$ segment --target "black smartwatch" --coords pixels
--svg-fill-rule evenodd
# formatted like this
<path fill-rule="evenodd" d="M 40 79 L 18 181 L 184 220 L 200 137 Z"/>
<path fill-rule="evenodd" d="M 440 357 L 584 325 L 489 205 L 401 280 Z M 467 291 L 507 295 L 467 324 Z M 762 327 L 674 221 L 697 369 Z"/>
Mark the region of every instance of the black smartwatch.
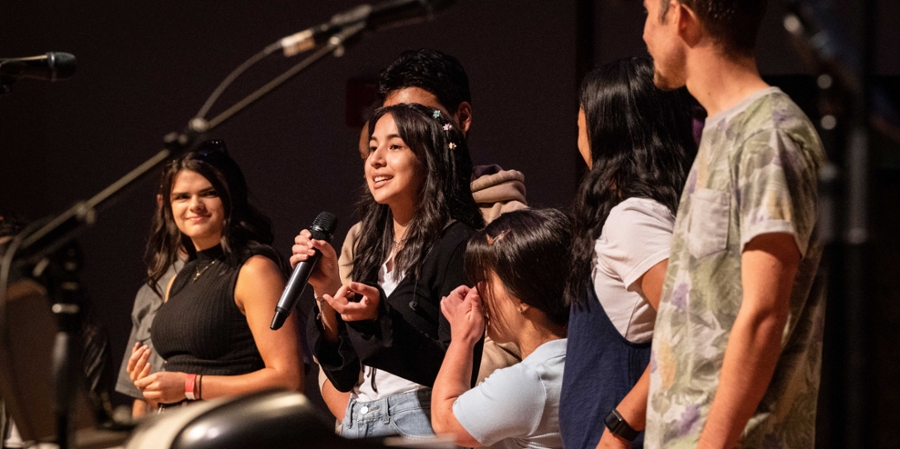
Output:
<path fill-rule="evenodd" d="M 638 436 L 639 432 L 632 428 L 617 410 L 613 408 L 604 420 L 606 426 L 612 434 L 613 434 L 629 441 L 633 441 Z"/>

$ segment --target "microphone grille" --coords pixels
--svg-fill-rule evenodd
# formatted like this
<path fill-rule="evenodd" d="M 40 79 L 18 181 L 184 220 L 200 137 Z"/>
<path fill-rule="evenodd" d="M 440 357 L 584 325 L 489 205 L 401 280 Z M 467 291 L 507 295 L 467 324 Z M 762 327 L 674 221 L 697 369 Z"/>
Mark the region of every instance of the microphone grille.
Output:
<path fill-rule="evenodd" d="M 51 69 L 55 74 L 55 80 L 64 80 L 70 78 L 74 75 L 76 67 L 76 60 L 75 56 L 69 53 L 61 52 L 48 52 L 47 55 Z"/>
<path fill-rule="evenodd" d="M 335 215 L 326 211 L 322 211 L 315 219 L 309 229 L 314 239 L 330 241 L 331 238 L 336 228 L 338 219 Z"/>

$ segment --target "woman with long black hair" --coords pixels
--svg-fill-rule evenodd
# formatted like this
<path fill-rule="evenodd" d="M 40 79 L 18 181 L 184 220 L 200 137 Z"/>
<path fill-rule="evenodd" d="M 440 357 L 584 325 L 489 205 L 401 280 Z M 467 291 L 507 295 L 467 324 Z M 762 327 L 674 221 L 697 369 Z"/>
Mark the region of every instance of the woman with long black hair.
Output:
<path fill-rule="evenodd" d="M 450 341 L 450 326 L 440 312 L 440 299 L 465 281 L 462 262 L 467 238 L 484 223 L 469 187 L 472 166 L 463 134 L 445 112 L 415 104 L 401 104 L 377 109 L 370 121 L 370 144 L 365 166 L 366 189 L 358 207 L 362 223 L 348 284 L 342 286 L 335 251 L 326 241 L 312 240 L 307 230 L 296 237 L 291 260 L 293 265 L 321 250 L 322 256 L 309 281 L 318 301 L 307 328 L 315 355 L 335 389 L 352 392 L 342 423 L 342 436 L 366 437 L 398 434 L 420 436 L 433 434 L 429 414 L 431 389 Z M 480 347 L 474 365 L 479 367 Z"/>
<path fill-rule="evenodd" d="M 640 447 L 646 407 L 650 348 L 659 296 L 665 275 L 675 215 L 688 169 L 696 151 L 689 98 L 685 90 L 663 92 L 653 85 L 653 63 L 645 58 L 629 58 L 609 63 L 585 76 L 581 89 L 578 148 L 590 170 L 584 177 L 572 207 L 574 226 L 573 269 L 565 292 L 570 309 L 567 355 L 560 408 L 560 425 L 566 448 L 622 447 Z"/>
<path fill-rule="evenodd" d="M 164 371 L 151 374 L 147 360 L 151 350 L 146 346 L 135 346 L 128 364 L 128 373 L 149 402 L 166 406 L 187 401 L 239 394 L 276 386 L 297 390 L 303 382 L 295 318 L 290 318 L 278 332 L 268 329 L 272 313 L 284 286 L 283 259 L 268 245 L 274 240 L 269 220 L 248 202 L 248 186 L 239 167 L 227 154 L 221 140 L 202 143 L 199 150 L 176 158 L 165 166 L 159 191 L 162 202 L 154 217 L 147 252 L 149 262 L 148 283 L 165 300 L 154 319 L 151 336 L 155 349 L 166 362 Z M 189 257 L 181 271 L 169 283 L 164 293 L 156 283 L 177 259 L 181 247 Z"/>

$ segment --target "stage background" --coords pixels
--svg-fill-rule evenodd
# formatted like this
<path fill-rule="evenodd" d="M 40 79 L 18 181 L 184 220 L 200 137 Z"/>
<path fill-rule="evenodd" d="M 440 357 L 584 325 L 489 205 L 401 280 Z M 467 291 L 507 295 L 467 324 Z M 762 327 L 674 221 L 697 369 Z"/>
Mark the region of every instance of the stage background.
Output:
<path fill-rule="evenodd" d="M 577 90 L 581 75 L 593 65 L 621 57 L 647 54 L 641 38 L 644 15 L 638 0 L 555 0 L 551 2 L 461 0 L 433 22 L 373 34 L 349 48 L 344 58 L 327 58 L 208 136 L 226 139 L 231 156 L 244 168 L 255 202 L 275 223 L 277 249 L 287 256 L 293 236 L 323 210 L 335 212 L 342 220 L 334 242 L 337 247 L 354 219 L 353 206 L 362 185 L 362 167 L 356 148 L 359 128 L 346 124 L 349 80 L 371 79 L 405 48 L 434 47 L 457 57 L 465 66 L 471 81 L 474 116 L 470 142 L 474 162 L 521 170 L 525 175 L 529 204 L 540 207 L 566 207 L 571 200 L 583 165 L 576 151 Z M 264 2 L 195 0 L 142 2 L 31 0 L 6 0 L 0 20 L 0 57 L 30 56 L 50 51 L 67 51 L 78 57 L 77 77 L 65 82 L 20 81 L 0 102 L 0 213 L 14 211 L 34 219 L 62 212 L 76 201 L 93 195 L 159 151 L 163 134 L 183 128 L 222 78 L 245 59 L 280 38 L 323 21 L 358 2 L 346 0 L 320 1 L 301 0 Z M 99 215 L 97 223 L 78 238 L 86 254 L 83 281 L 101 320 L 108 328 L 116 369 L 125 351 L 132 300 L 145 275 L 142 255 L 154 202 L 156 176 L 152 176 Z M 896 328 L 900 323 L 897 268 L 896 206 L 900 191 L 892 171 L 882 171 L 875 189 L 888 207 L 879 207 L 876 214 L 875 287 L 872 315 L 873 411 L 875 447 L 890 447 L 900 436 L 900 394 Z M 772 4 L 760 35 L 759 64 L 761 71 L 810 106 L 815 106 L 809 74 L 781 26 L 781 3 Z M 900 16 L 900 5 L 890 0 L 879 0 L 871 32 L 876 34 L 875 72 L 886 77 L 900 73 L 900 31 L 889 22 Z M 300 60 L 276 55 L 241 77 L 216 105 L 213 115 Z M 834 422 L 836 405 L 826 373 L 823 389 L 821 418 Z M 829 309 L 829 341 L 841 341 L 840 308 Z M 828 425 L 821 425 L 819 447 L 830 447 Z M 839 370 L 841 361 L 826 357 L 826 365 Z M 306 391 L 316 397 L 312 381 Z"/>

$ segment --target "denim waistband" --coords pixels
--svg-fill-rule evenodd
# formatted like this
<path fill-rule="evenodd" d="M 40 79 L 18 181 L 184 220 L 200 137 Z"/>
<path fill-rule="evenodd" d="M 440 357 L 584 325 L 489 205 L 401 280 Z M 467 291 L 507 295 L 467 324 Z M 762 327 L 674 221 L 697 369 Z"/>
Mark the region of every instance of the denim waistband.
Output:
<path fill-rule="evenodd" d="M 381 419 L 386 425 L 390 420 L 391 416 L 410 410 L 423 409 L 430 412 L 431 400 L 431 388 L 426 388 L 392 395 L 371 401 L 359 402 L 356 398 L 352 398 L 348 404 L 347 411 L 347 422 L 350 428 L 356 421 L 376 420 Z"/>

